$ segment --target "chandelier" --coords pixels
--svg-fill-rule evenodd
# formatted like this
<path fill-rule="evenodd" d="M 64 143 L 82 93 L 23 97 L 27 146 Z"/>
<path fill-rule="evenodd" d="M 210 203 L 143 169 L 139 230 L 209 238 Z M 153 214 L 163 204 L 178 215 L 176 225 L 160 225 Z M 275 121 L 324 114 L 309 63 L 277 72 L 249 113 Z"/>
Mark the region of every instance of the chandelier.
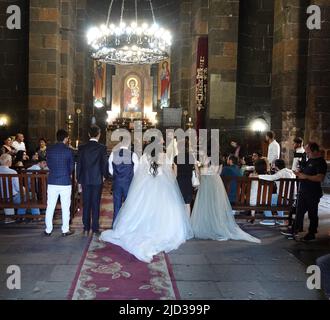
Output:
<path fill-rule="evenodd" d="M 96 60 L 110 64 L 132 65 L 133 64 L 152 64 L 161 62 L 169 57 L 170 50 L 172 39 L 170 32 L 159 26 L 156 22 L 152 2 L 153 1 L 149 0 L 153 21 L 150 26 L 146 23 L 140 24 L 138 22 L 137 0 L 135 0 L 135 20 L 130 24 L 126 24 L 123 20 L 123 15 L 125 7 L 125 0 L 122 1 L 120 23 L 116 25 L 110 22 L 111 13 L 114 0 L 111 0 L 106 23 L 98 27 L 92 27 L 87 34 L 88 44 L 91 49 L 92 57 Z"/>

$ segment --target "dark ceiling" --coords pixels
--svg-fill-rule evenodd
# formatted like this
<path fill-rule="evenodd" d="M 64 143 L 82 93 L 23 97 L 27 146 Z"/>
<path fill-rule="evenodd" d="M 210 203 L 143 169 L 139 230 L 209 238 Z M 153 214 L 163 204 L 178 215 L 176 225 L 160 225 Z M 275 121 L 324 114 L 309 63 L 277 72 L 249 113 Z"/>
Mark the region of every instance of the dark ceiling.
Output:
<path fill-rule="evenodd" d="M 178 18 L 178 14 L 176 14 L 180 0 L 152 0 L 156 21 L 158 22 L 168 29 L 173 29 Z M 102 21 L 106 21 L 108 11 L 111 0 L 88 0 L 87 3 L 90 23 L 101 23 Z M 150 22 L 152 21 L 152 15 L 150 7 L 150 0 L 138 0 L 138 18 L 143 21 Z M 125 21 L 135 21 L 135 0 L 125 0 L 124 2 L 125 8 L 123 18 L 124 16 Z M 111 20 L 115 23 L 119 21 L 121 10 L 122 0 L 114 0 L 111 16 Z"/>

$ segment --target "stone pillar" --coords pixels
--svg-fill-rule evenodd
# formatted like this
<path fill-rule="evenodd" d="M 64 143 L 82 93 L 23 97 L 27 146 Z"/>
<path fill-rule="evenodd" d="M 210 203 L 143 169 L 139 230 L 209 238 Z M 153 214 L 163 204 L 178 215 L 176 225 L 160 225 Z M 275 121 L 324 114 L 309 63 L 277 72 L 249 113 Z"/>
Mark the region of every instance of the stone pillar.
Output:
<path fill-rule="evenodd" d="M 281 150 L 283 159 L 289 164 L 293 156 L 292 144 L 295 137 L 303 135 L 306 103 L 306 73 L 308 41 L 308 30 L 306 26 L 306 11 L 309 1 L 303 0 L 275 0 L 274 29 L 273 61 L 272 74 L 272 114 L 271 129 L 275 131 L 278 140 L 281 144 Z"/>
<path fill-rule="evenodd" d="M 316 30 L 310 31 L 308 55 L 308 70 L 307 93 L 307 104 L 305 128 L 306 126 L 305 137 L 306 141 L 312 140 L 318 142 L 326 152 L 327 159 L 330 160 L 330 81 L 330 5 L 329 1 L 316 0 L 312 3 L 321 7 L 321 30 Z"/>
<path fill-rule="evenodd" d="M 61 0 L 61 20 L 60 39 L 61 43 L 60 60 L 61 67 L 60 72 L 61 75 L 60 80 L 60 110 L 58 119 L 60 127 L 66 128 L 66 120 L 68 115 L 71 114 L 74 121 L 76 120 L 75 113 L 74 91 L 75 89 L 74 85 L 75 77 L 74 69 L 75 59 L 75 50 L 76 34 L 75 30 L 76 24 L 76 5 L 75 1 L 65 0 Z M 71 132 L 71 139 L 75 140 L 74 132 Z"/>
<path fill-rule="evenodd" d="M 230 126 L 234 124 L 236 109 L 236 85 L 237 63 L 238 28 L 239 16 L 239 0 L 232 1 L 226 0 L 209 0 L 209 22 L 208 26 L 209 36 L 209 94 L 207 116 L 207 122 L 209 127 L 216 128 L 222 126 Z"/>
<path fill-rule="evenodd" d="M 180 21 L 178 23 L 178 33 L 174 34 L 174 42 L 172 48 L 172 72 L 171 95 L 171 106 L 180 106 L 184 109 L 189 109 L 190 93 L 191 69 L 192 36 L 191 33 L 191 20 L 192 0 L 185 0 L 180 2 L 178 9 L 178 13 L 180 17 Z"/>
<path fill-rule="evenodd" d="M 30 139 L 36 142 L 39 137 L 43 136 L 48 139 L 54 140 L 56 131 L 61 124 L 59 114 L 61 95 L 61 81 L 60 77 L 61 73 L 61 37 L 60 33 L 61 21 L 61 2 L 56 0 L 43 1 L 41 6 L 40 1 L 34 0 L 30 0 L 30 7 L 29 63 L 29 101 L 28 105 L 29 113 L 29 129 Z"/>

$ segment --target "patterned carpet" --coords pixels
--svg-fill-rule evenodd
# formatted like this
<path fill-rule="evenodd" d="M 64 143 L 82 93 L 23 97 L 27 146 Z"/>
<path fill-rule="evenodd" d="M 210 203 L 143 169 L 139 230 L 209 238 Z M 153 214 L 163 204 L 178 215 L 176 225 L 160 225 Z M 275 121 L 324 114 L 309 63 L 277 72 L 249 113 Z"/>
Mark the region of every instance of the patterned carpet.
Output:
<path fill-rule="evenodd" d="M 84 252 L 68 296 L 69 300 L 172 300 L 179 299 L 179 294 L 176 286 L 171 267 L 168 261 L 167 255 L 163 253 L 158 254 L 150 264 L 147 264 L 138 260 L 132 255 L 117 246 L 100 242 L 95 236 L 89 242 Z M 112 224 L 113 208 L 113 204 L 110 185 L 108 183 L 103 190 L 101 205 L 100 220 L 100 227 L 102 230 L 110 228 Z M 82 208 L 74 218 L 71 227 L 78 232 L 83 229 L 82 218 Z"/>
<path fill-rule="evenodd" d="M 133 256 L 117 246 L 103 243 L 94 237 L 85 252 L 68 296 L 69 300 L 177 300 L 179 296 L 166 254 L 161 253 L 155 257 L 152 263 L 148 264 L 142 262 L 138 260 Z"/>

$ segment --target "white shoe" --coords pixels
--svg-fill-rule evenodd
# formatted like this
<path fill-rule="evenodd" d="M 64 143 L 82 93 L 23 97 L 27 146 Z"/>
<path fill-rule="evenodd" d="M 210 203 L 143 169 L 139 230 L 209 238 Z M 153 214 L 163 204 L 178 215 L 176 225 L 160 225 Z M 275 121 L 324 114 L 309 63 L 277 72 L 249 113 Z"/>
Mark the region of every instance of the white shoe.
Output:
<path fill-rule="evenodd" d="M 260 221 L 261 226 L 262 225 L 269 226 L 275 226 L 275 222 L 271 220 L 262 220 L 264 221 Z"/>
<path fill-rule="evenodd" d="M 287 226 L 287 222 L 282 220 L 278 221 L 276 221 L 276 224 L 280 226 Z"/>

